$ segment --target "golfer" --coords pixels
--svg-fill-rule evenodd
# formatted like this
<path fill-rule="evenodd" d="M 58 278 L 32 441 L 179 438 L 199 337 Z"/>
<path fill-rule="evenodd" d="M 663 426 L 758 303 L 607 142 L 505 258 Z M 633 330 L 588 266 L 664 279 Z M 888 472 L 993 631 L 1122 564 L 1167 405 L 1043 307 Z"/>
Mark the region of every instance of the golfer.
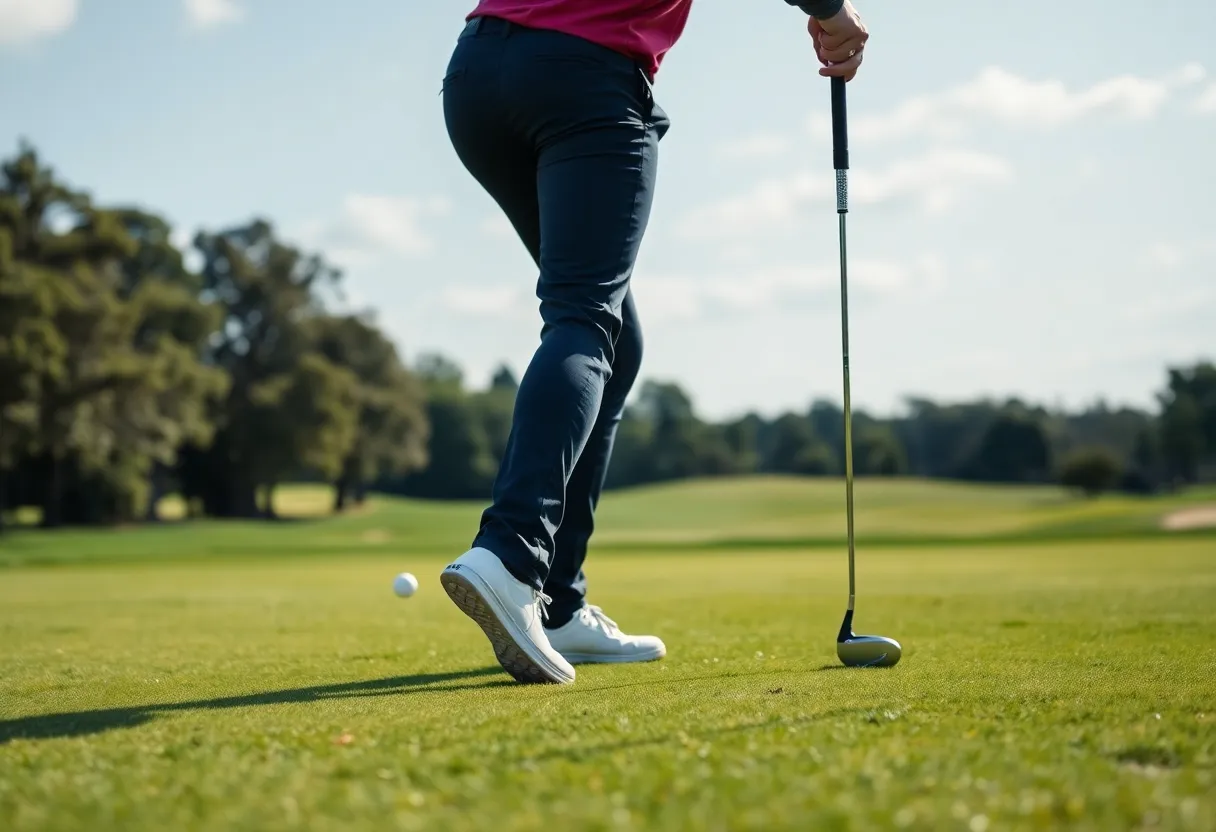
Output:
<path fill-rule="evenodd" d="M 542 324 L 540 343 L 520 383 L 509 441 L 473 547 L 444 570 L 440 579 L 451 599 L 482 628 L 503 668 L 520 682 L 572 683 L 577 662 L 645 662 L 663 657 L 667 648 L 657 636 L 625 634 L 599 607 L 587 604 L 583 565 L 618 425 L 642 358 L 642 334 L 629 283 L 650 214 L 655 188 L 659 142 L 671 124 L 653 97 L 653 83 L 662 59 L 682 34 L 693 0 L 480 0 L 459 36 L 443 80 L 444 115 L 450 139 L 461 162 L 504 212 L 540 271 L 536 288 Z M 808 28 L 824 76 L 855 77 L 869 33 L 848 0 L 784 0 L 809 15 Z"/>

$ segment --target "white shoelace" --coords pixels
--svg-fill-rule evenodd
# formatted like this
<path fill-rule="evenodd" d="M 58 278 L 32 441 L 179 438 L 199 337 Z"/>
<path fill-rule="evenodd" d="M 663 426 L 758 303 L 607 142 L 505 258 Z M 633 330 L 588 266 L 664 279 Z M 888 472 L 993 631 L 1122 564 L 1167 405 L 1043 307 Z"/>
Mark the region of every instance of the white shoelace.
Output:
<path fill-rule="evenodd" d="M 584 608 L 592 620 L 596 622 L 607 632 L 619 632 L 619 627 L 616 622 L 607 616 L 600 607 L 593 605 L 588 605 Z"/>
<path fill-rule="evenodd" d="M 535 601 L 542 620 L 547 620 L 548 617 L 547 608 L 552 601 L 551 597 L 544 593 L 539 591 L 535 593 Z"/>

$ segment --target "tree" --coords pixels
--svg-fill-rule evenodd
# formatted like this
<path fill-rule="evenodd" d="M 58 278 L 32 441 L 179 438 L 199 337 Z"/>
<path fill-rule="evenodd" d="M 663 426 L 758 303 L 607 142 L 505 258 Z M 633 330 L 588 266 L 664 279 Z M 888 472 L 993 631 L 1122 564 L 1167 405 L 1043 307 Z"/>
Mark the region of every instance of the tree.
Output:
<path fill-rule="evenodd" d="M 825 443 L 816 440 L 800 449 L 792 462 L 790 469 L 792 473 L 808 476 L 828 476 L 837 474 L 841 467 L 842 463 L 831 448 Z"/>
<path fill-rule="evenodd" d="M 57 526 L 60 522 L 65 468 L 73 454 L 87 455 L 89 463 L 102 464 L 105 453 L 95 405 L 120 379 L 112 375 L 114 357 L 105 350 L 112 298 L 102 272 L 105 262 L 131 248 L 110 224 L 99 234 L 88 235 L 82 228 L 97 226 L 88 220 L 92 208 L 86 196 L 72 191 L 41 163 L 34 149 L 23 145 L 16 157 L 0 166 L 0 223 L 3 227 L 0 257 L 3 263 L 5 347 L 0 347 L 0 359 L 11 382 L 5 384 L 2 432 L 8 437 L 0 450 L 0 465 L 13 465 L 17 457 L 43 456 L 49 470 L 42 480 L 44 524 Z"/>
<path fill-rule="evenodd" d="M 738 425 L 714 425 L 703 422 L 696 416 L 691 398 L 678 385 L 668 382 L 646 381 L 642 385 L 635 403 L 628 407 L 618 428 L 605 488 L 615 488 L 649 482 L 667 481 L 699 476 L 715 476 L 744 473 L 755 468 L 755 451 L 743 451 L 743 446 L 754 446 L 760 420 L 749 419 Z"/>
<path fill-rule="evenodd" d="M 1161 451 L 1171 478 L 1193 483 L 1198 479 L 1199 464 L 1206 445 L 1203 430 L 1203 414 L 1199 404 L 1193 396 L 1185 391 L 1173 394 L 1165 406 L 1160 421 Z"/>
<path fill-rule="evenodd" d="M 407 476 L 396 486 L 387 486 L 391 490 L 410 496 L 432 499 L 486 499 L 490 497 L 496 468 L 484 422 L 470 396 L 463 391 L 445 387 L 432 392 L 426 406 L 428 419 L 431 429 L 426 467 Z"/>
<path fill-rule="evenodd" d="M 1132 493 L 1150 494 L 1158 489 L 1162 481 L 1162 459 L 1160 433 L 1160 424 L 1150 423 L 1140 430 L 1135 440 L 1129 464 L 1126 468 L 1124 478 L 1120 486 L 1122 490 Z"/>
<path fill-rule="evenodd" d="M 635 409 L 629 407 L 618 427 L 604 486 L 606 490 L 637 485 L 648 481 L 651 475 L 650 456 L 653 439 L 653 424 L 648 420 L 638 415 Z"/>
<path fill-rule="evenodd" d="M 832 473 L 843 472 L 844 446 L 844 417 L 843 410 L 839 405 L 827 400 L 820 399 L 813 402 L 808 415 L 809 422 L 815 435 L 828 445 L 838 462 Z"/>
<path fill-rule="evenodd" d="M 426 466 L 429 429 L 425 406 L 425 390 L 421 380 L 403 367 L 393 343 L 369 322 L 357 316 L 321 316 L 312 321 L 311 339 L 317 352 L 335 366 L 349 371 L 354 376 L 357 416 L 356 434 L 343 458 L 335 481 L 334 511 L 343 511 L 349 499 L 362 502 L 368 485 L 384 478 L 403 475 Z"/>
<path fill-rule="evenodd" d="M 227 390 L 228 376 L 222 369 L 209 366 L 201 361 L 208 339 L 220 321 L 221 311 L 216 304 L 203 303 L 199 296 L 201 278 L 186 269 L 183 254 L 172 241 L 172 229 L 164 219 L 137 208 L 119 208 L 112 212 L 125 231 L 137 244 L 133 252 L 119 263 L 121 277 L 116 292 L 140 308 L 140 317 L 132 335 L 137 351 L 176 355 L 177 380 L 164 387 L 173 394 L 165 396 L 161 408 L 171 414 L 170 423 L 178 428 L 163 435 L 163 444 L 157 449 L 147 479 L 146 518 L 156 520 L 159 497 L 170 488 L 168 479 L 176 465 L 180 449 L 188 443 L 207 445 L 214 435 L 213 409 Z"/>
<path fill-rule="evenodd" d="M 651 426 L 651 439 L 646 467 L 646 480 L 651 482 L 676 480 L 696 475 L 699 471 L 698 462 L 698 448 L 701 438 L 700 425 L 694 413 L 692 400 L 677 384 L 669 382 L 645 381 L 642 386 L 634 410 L 637 416 L 648 421 Z"/>
<path fill-rule="evenodd" d="M 1005 414 L 996 419 L 984 434 L 978 449 L 963 469 L 963 478 L 981 481 L 1027 483 L 1049 481 L 1051 466 L 1051 449 L 1045 431 L 1039 422 L 1028 416 Z"/>
<path fill-rule="evenodd" d="M 985 433 L 1001 411 L 996 405 L 985 401 L 958 404 L 944 405 L 921 398 L 912 398 L 907 401 L 907 416 L 893 420 L 892 427 L 907 455 L 909 472 L 923 477 L 959 477 L 976 454 Z"/>
<path fill-rule="evenodd" d="M 519 385 L 512 372 L 504 364 L 494 373 L 488 389 L 473 395 L 473 405 L 480 416 L 489 445 L 489 451 L 496 470 L 505 454 L 513 423 L 514 408 Z"/>
<path fill-rule="evenodd" d="M 519 383 L 514 374 L 508 366 L 504 364 L 499 367 L 495 372 L 492 377 L 490 385 L 490 390 L 501 390 L 508 391 L 514 396 L 518 391 L 519 387 Z"/>
<path fill-rule="evenodd" d="M 1115 453 L 1102 446 L 1093 446 L 1076 450 L 1067 457 L 1061 467 L 1060 482 L 1066 487 L 1079 490 L 1089 497 L 1095 497 L 1114 488 L 1119 481 L 1122 473 L 1119 459 Z"/>
<path fill-rule="evenodd" d="M 42 398 L 44 383 L 63 372 L 67 346 L 55 328 L 52 320 L 53 300 L 50 288 L 27 269 L 18 269 L 12 257 L 11 230 L 0 226 L 0 529 L 3 525 L 3 515 L 9 504 L 7 486 L 13 472 L 24 458 L 34 450 L 40 415 L 38 403 Z"/>
<path fill-rule="evenodd" d="M 1169 369 L 1167 390 L 1158 396 L 1162 409 L 1160 420 L 1161 453 L 1170 478 L 1187 482 L 1198 481 L 1203 464 L 1216 455 L 1216 366 L 1209 363 L 1201 363 L 1190 369 Z"/>
<path fill-rule="evenodd" d="M 809 419 L 795 413 L 786 413 L 779 417 L 770 428 L 763 453 L 762 470 L 773 472 L 813 476 L 835 473 L 839 464 L 838 459 L 830 446 L 817 437 Z"/>
<path fill-rule="evenodd" d="M 1151 429 L 1153 422 L 1153 414 L 1132 408 L 1111 408 L 1104 401 L 1099 401 L 1077 413 L 1060 415 L 1057 420 L 1062 426 L 1062 435 L 1054 450 L 1062 456 L 1075 449 L 1096 446 L 1105 447 L 1115 455 L 1121 466 L 1130 467 L 1138 445 L 1144 432 Z"/>
<path fill-rule="evenodd" d="M 907 472 L 907 459 L 906 454 L 899 440 L 890 426 L 872 421 L 859 426 L 854 438 L 856 471 L 858 475 L 881 476 L 896 476 Z"/>
<path fill-rule="evenodd" d="M 415 360 L 415 371 L 430 389 L 442 388 L 449 389 L 463 389 L 463 371 L 455 362 L 438 353 L 423 353 Z"/>
<path fill-rule="evenodd" d="M 132 211 L 98 209 L 88 196 L 62 184 L 31 148 L 25 147 L 0 169 L 0 282 L 6 303 L 0 317 L 0 360 L 13 375 L 0 391 L 4 440 L 0 465 L 11 467 L 20 456 L 27 477 L 40 486 L 44 525 L 131 519 L 147 495 L 148 476 L 154 465 L 171 461 L 182 438 L 206 434 L 205 420 L 199 417 L 207 399 L 223 388 L 223 373 L 201 365 L 189 344 L 183 344 L 165 324 L 170 317 L 183 325 L 205 319 L 206 313 L 193 299 L 171 288 L 141 260 L 154 246 L 131 231 L 159 223 L 146 214 L 137 222 Z"/>
<path fill-rule="evenodd" d="M 1206 451 L 1209 454 L 1216 453 L 1216 364 L 1209 362 L 1200 362 L 1189 369 L 1180 373 L 1182 385 L 1198 403 L 1202 414 L 1202 430 L 1204 435 Z"/>
<path fill-rule="evenodd" d="M 226 370 L 232 382 L 226 398 L 216 414 L 217 430 L 211 447 L 194 446 L 181 472 L 186 493 L 199 496 L 208 514 L 221 517 L 254 517 L 267 513 L 256 504 L 259 489 L 270 495 L 279 482 L 306 469 L 337 479 L 353 449 L 358 433 L 361 398 L 356 374 L 331 362 L 316 348 L 314 322 L 325 313 L 319 299 L 323 289 L 338 285 L 342 276 L 318 255 L 307 255 L 278 239 L 271 224 L 257 219 L 245 225 L 195 236 L 195 246 L 202 255 L 201 296 L 221 309 L 221 324 L 209 335 L 206 362 Z"/>
<path fill-rule="evenodd" d="M 761 465 L 760 452 L 760 435 L 764 425 L 763 419 L 755 414 L 750 414 L 739 419 L 729 422 L 722 427 L 722 437 L 734 461 L 735 469 L 740 473 L 747 473 L 757 471 Z"/>

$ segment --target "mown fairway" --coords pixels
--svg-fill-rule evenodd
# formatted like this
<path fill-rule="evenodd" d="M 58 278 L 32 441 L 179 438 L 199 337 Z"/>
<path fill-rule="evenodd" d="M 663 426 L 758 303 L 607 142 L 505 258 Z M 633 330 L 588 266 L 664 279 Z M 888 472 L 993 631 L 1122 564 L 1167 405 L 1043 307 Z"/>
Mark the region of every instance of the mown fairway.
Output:
<path fill-rule="evenodd" d="M 468 542 L 480 506 L 379 502 L 345 519 L 10 536 L 0 542 L 0 676 L 0 829 L 246 830 L 523 829 L 1216 829 L 1216 535 L 1156 533 L 1167 511 L 1216 500 L 1211 492 L 1173 500 L 1076 501 L 1052 490 L 974 489 L 925 483 L 863 483 L 859 488 L 859 627 L 902 640 L 905 660 L 889 672 L 838 669 L 833 642 L 847 594 L 839 485 L 762 480 L 693 484 L 612 495 L 602 510 L 602 544 L 589 561 L 592 599 L 627 628 L 657 632 L 668 642 L 666 661 L 633 667 L 582 667 L 569 688 L 517 687 L 498 669 L 480 632 L 448 603 L 435 579 L 444 562 Z M 418 574 L 423 589 L 407 602 L 391 595 L 390 580 L 401 569 Z M 307 492 L 288 492 L 306 514 Z"/>

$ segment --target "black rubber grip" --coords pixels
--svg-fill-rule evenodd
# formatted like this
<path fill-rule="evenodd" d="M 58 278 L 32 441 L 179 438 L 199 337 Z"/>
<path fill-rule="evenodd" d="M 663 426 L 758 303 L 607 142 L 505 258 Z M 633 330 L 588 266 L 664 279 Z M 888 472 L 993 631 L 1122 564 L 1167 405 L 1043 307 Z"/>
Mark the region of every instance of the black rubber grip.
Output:
<path fill-rule="evenodd" d="M 847 170 L 849 166 L 847 118 L 846 97 L 846 83 L 844 79 L 834 76 L 831 81 L 834 169 L 839 170 Z"/>

